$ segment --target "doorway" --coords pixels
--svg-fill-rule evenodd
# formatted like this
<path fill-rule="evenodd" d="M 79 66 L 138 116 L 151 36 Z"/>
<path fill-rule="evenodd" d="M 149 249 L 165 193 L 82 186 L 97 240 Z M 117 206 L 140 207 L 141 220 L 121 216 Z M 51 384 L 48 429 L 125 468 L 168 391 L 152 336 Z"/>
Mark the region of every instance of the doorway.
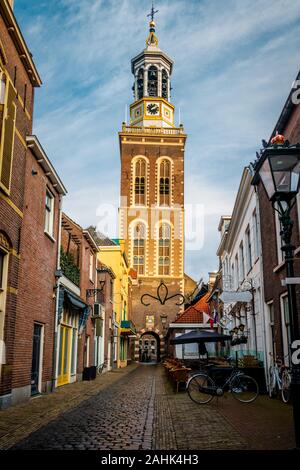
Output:
<path fill-rule="evenodd" d="M 32 357 L 31 378 L 31 396 L 41 393 L 42 366 L 43 354 L 43 325 L 35 323 L 34 322 L 33 341 Z"/>
<path fill-rule="evenodd" d="M 71 355 L 71 336 L 72 328 L 67 326 L 61 325 L 60 328 L 60 336 L 59 351 L 58 372 L 57 385 L 59 386 L 67 384 L 70 382 L 70 367 L 71 363 L 70 359 Z"/>
<path fill-rule="evenodd" d="M 160 362 L 160 341 L 159 337 L 156 333 L 150 332 L 146 332 L 140 337 L 139 352 L 139 358 L 140 362 L 147 363 L 156 363 Z"/>

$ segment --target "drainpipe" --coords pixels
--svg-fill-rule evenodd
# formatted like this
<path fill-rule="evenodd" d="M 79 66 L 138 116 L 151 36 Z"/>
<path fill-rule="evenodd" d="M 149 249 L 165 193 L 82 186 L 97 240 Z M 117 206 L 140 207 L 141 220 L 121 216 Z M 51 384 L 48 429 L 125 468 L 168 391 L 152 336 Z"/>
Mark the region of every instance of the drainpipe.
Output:
<path fill-rule="evenodd" d="M 58 336 L 58 309 L 59 305 L 60 283 L 60 276 L 56 276 L 56 291 L 55 314 L 54 336 L 53 347 L 52 376 L 51 391 L 53 392 L 55 388 L 56 375 L 57 371 L 57 358 Z M 62 196 L 60 196 L 59 205 L 59 218 L 58 216 L 59 222 L 57 242 L 57 259 L 56 268 L 57 274 L 61 270 L 60 261 L 60 256 L 61 236 L 62 214 Z"/>

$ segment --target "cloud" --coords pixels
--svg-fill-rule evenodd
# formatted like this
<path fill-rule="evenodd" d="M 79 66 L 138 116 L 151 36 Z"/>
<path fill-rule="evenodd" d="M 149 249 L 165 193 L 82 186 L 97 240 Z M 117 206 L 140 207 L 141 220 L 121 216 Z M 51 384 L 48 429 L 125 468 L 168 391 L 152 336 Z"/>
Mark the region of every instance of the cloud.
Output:
<path fill-rule="evenodd" d="M 161 0 L 158 4 L 157 30 L 161 48 L 175 60 L 172 87 L 177 120 L 179 105 L 187 134 L 185 187 L 187 204 L 201 203 L 204 208 L 204 246 L 186 253 L 186 270 L 197 279 L 219 266 L 215 252 L 219 241 L 217 227 L 220 216 L 232 210 L 243 167 L 253 159 L 262 138 L 269 138 L 299 67 L 300 34 L 300 12 L 298 3 L 291 0 L 227 0 Z M 42 90 L 37 90 L 34 128 L 69 191 L 64 209 L 83 226 L 98 223 L 97 207 L 107 203 L 118 207 L 120 169 L 118 135 L 125 112 L 125 106 L 132 102 L 130 59 L 144 48 L 147 31 L 146 14 L 152 6 L 148 0 L 84 0 L 77 2 L 70 0 L 37 1 L 17 0 L 14 10 L 32 51 L 44 83 Z M 114 227 L 113 216 L 110 225 Z"/>

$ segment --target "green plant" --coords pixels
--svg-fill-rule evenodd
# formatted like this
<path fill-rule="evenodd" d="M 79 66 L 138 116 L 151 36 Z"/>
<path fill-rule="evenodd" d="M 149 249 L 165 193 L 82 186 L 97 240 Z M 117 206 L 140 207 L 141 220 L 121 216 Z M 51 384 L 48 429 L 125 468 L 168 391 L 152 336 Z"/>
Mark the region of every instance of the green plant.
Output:
<path fill-rule="evenodd" d="M 73 254 L 65 252 L 61 246 L 61 251 L 60 255 L 61 257 L 60 261 L 61 265 L 61 268 L 65 276 L 75 284 L 79 287 L 80 281 L 80 270 L 77 266 L 75 262 Z"/>

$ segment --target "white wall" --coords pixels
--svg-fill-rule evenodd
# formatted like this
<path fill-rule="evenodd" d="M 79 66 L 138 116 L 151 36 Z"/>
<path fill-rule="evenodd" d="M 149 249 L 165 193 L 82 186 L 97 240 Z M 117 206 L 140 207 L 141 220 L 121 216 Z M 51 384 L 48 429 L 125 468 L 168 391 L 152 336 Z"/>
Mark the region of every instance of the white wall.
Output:
<path fill-rule="evenodd" d="M 263 360 L 266 361 L 265 326 L 264 315 L 265 307 L 263 299 L 263 284 L 260 239 L 259 214 L 258 199 L 254 187 L 250 185 L 251 177 L 249 170 L 245 169 L 243 173 L 232 216 L 231 223 L 226 238 L 221 256 L 223 279 L 223 289 L 235 291 L 248 290 L 253 286 L 253 301 L 243 305 L 241 319 L 232 317 L 232 321 L 228 321 L 226 328 L 229 332 L 234 326 L 238 326 L 242 323 L 248 325 L 248 344 L 233 346 L 231 351 L 249 351 L 254 353 L 256 349 Z M 224 304 L 224 314 L 230 314 L 234 308 L 234 304 Z M 248 255 L 248 240 L 247 233 L 249 229 L 251 259 Z M 241 244 L 243 245 L 244 259 L 244 266 L 242 270 Z M 255 320 L 252 314 L 254 304 Z M 243 271 L 245 276 L 240 276 Z M 236 264 L 236 256 L 239 260 Z M 250 260 L 251 260 L 251 266 L 249 270 Z M 232 264 L 234 268 L 232 271 Z M 239 268 L 237 271 L 237 264 Z"/>

